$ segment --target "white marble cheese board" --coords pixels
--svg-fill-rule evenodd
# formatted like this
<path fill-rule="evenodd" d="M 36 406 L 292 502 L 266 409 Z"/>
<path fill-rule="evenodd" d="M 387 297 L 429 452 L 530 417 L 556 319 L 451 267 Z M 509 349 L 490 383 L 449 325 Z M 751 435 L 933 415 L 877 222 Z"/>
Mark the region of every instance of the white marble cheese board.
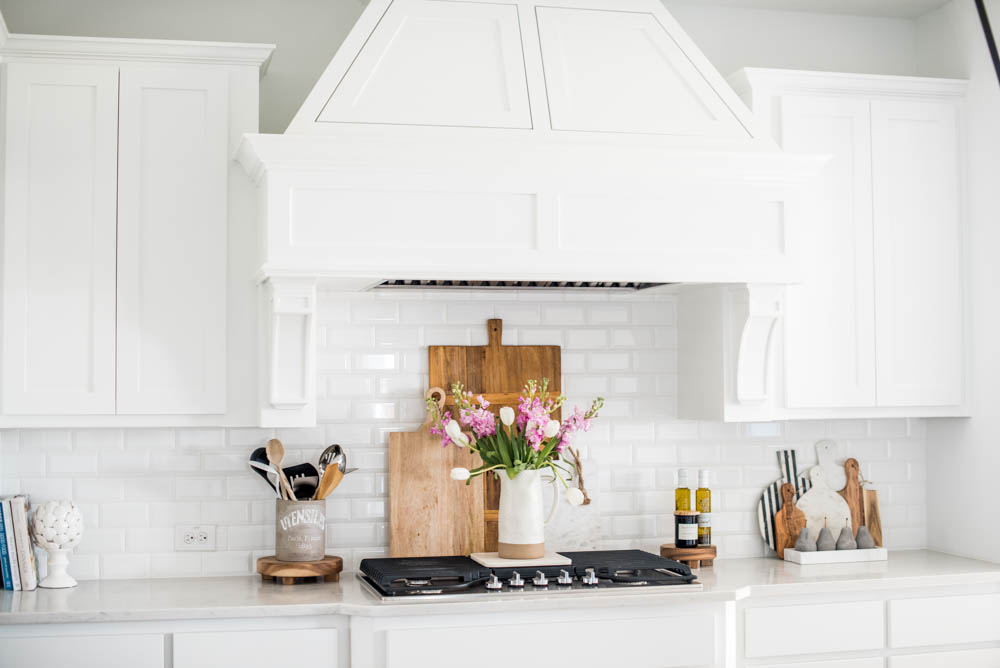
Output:
<path fill-rule="evenodd" d="M 883 561 L 888 560 L 888 551 L 883 548 L 802 552 L 787 547 L 784 551 L 784 560 L 804 565 L 817 564 L 852 563 Z"/>

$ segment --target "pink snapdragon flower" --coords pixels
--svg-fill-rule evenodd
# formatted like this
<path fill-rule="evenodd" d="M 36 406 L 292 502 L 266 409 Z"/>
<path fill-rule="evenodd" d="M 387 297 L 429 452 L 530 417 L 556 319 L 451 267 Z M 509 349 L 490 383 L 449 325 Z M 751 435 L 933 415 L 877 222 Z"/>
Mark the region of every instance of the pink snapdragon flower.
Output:
<path fill-rule="evenodd" d="M 564 420 L 560 432 L 560 441 L 556 449 L 561 452 L 566 447 L 571 444 L 574 434 L 578 431 L 588 432 L 592 425 L 592 418 L 588 417 L 586 413 L 577 406 L 574 410 L 573 414 Z"/>
<path fill-rule="evenodd" d="M 446 432 L 447 425 L 452 419 L 450 412 L 446 412 L 441 415 L 440 422 L 432 422 L 432 423 L 429 429 L 429 433 L 440 436 L 442 440 L 442 447 L 446 447 L 453 443 Z"/>

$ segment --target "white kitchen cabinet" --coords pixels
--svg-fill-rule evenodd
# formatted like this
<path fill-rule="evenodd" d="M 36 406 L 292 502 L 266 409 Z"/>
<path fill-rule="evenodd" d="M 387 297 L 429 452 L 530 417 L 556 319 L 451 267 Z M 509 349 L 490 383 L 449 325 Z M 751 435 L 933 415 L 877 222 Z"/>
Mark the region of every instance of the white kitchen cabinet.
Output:
<path fill-rule="evenodd" d="M 7 667 L 35 666 L 42 668 L 69 666 L 76 668 L 170 668 L 164 664 L 164 638 L 162 634 L 96 635 L 59 635 L 0 638 L 0 665 Z"/>
<path fill-rule="evenodd" d="M 926 598 L 911 598 L 892 601 L 889 605 L 890 625 L 889 642 L 891 647 L 902 648 L 967 643 L 989 642 L 1000 643 L 1000 594 L 982 594 L 966 596 L 941 596 Z"/>
<path fill-rule="evenodd" d="M 888 406 L 955 406 L 963 402 L 963 295 L 961 206 L 960 201 L 957 104 L 949 100 L 876 100 L 871 101 L 873 186 L 873 209 L 875 220 L 875 295 L 878 404 Z"/>
<path fill-rule="evenodd" d="M 232 362 L 250 358 L 255 350 L 253 263 L 252 186 L 231 157 L 242 133 L 257 130 L 258 76 L 274 47 L 207 43 L 71 38 L 52 41 L 40 36 L 10 35 L 0 51 L 3 84 L 2 285 L 0 344 L 0 427 L 224 425 L 251 421 L 256 377 Z"/>
<path fill-rule="evenodd" d="M 845 651 L 879 650 L 884 646 L 884 604 L 880 601 L 762 607 L 749 608 L 746 612 L 746 645 L 745 654 L 748 658 L 785 656 Z"/>
<path fill-rule="evenodd" d="M 965 81 L 753 69 L 742 71 L 729 80 L 788 152 L 828 155 L 823 174 L 786 211 L 788 251 L 800 268 L 801 280 L 786 289 L 772 346 L 774 362 L 766 399 L 743 403 L 730 395 L 714 401 L 715 413 L 681 414 L 685 417 L 768 420 L 874 417 L 966 416 L 967 412 L 966 346 L 964 301 L 961 113 Z M 735 367 L 724 372 L 736 376 Z"/>
<path fill-rule="evenodd" d="M 290 662 L 297 666 L 338 668 L 338 630 L 329 628 L 318 629 L 292 629 L 245 631 L 187 632 L 173 634 L 173 668 L 273 668 Z"/>
<path fill-rule="evenodd" d="M 791 408 L 874 406 L 876 402 L 874 278 L 872 194 L 871 129 L 869 103 L 862 99 L 816 96 L 781 97 L 781 142 L 786 151 L 831 155 L 821 178 L 809 187 L 808 192 L 788 213 L 793 220 L 810 222 L 792 227 L 789 236 L 790 250 L 798 257 L 812 259 L 801 264 L 802 281 L 787 288 L 784 324 L 784 376 L 786 405 Z"/>
<path fill-rule="evenodd" d="M 117 86 L 118 72 L 115 66 L 26 63 L 4 64 L 4 130 L 2 342 L 0 408 L 4 414 L 109 414 L 115 411 L 115 285 Z"/>
<path fill-rule="evenodd" d="M 133 66 L 121 68 L 119 115 L 118 174 L 118 212 L 117 411 L 122 414 L 225 413 L 226 409 L 227 152 L 228 80 L 224 68 L 193 68 L 153 69 Z"/>

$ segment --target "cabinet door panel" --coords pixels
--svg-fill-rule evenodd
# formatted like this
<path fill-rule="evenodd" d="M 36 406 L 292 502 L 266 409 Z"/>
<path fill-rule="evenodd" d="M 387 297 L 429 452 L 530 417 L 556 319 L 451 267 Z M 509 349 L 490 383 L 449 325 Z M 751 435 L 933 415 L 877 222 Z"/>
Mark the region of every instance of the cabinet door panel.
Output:
<path fill-rule="evenodd" d="M 890 630 L 890 646 L 898 648 L 981 642 L 1000 642 L 1000 594 L 970 595 L 897 600 L 889 602 Z"/>
<path fill-rule="evenodd" d="M 910 101 L 872 101 L 873 168 L 874 172 L 876 351 L 879 406 L 956 405 L 963 401 L 963 345 L 961 256 L 962 247 L 956 106 L 949 103 Z"/>
<path fill-rule="evenodd" d="M 0 666 L 31 666 L 44 667 L 71 666 L 75 668 L 164 668 L 164 637 L 158 634 L 136 634 L 138 635 L 41 636 L 0 639 Z"/>
<path fill-rule="evenodd" d="M 1000 665 L 1000 649 L 983 649 L 975 650 L 948 652 L 940 652 L 912 655 L 895 656 L 889 658 L 889 668 L 940 668 L 944 666 L 954 666 L 964 668 L 995 668 Z"/>
<path fill-rule="evenodd" d="M 117 68 L 113 66 L 77 66 L 11 63 L 5 66 L 6 97 L 3 250 L 2 411 L 9 415 L 68 414 L 113 414 L 115 410 L 115 291 Z"/>
<path fill-rule="evenodd" d="M 226 260 L 227 256 L 227 79 L 224 71 L 208 70 L 122 68 L 121 76 L 119 173 L 118 330 L 118 412 L 126 414 L 225 413 Z"/>
<path fill-rule="evenodd" d="M 336 668 L 338 661 L 338 635 L 336 629 L 305 629 L 301 630 L 287 630 L 236 632 L 175 633 L 173 640 L 174 668 L 274 668 L 287 665 L 332 668 Z"/>
<path fill-rule="evenodd" d="M 800 654 L 819 654 L 829 652 L 875 650 L 884 646 L 884 604 L 879 601 L 860 602 L 751 608 L 746 611 L 746 644 L 745 655 L 750 658 L 788 656 Z"/>
<path fill-rule="evenodd" d="M 798 205 L 790 204 L 789 252 L 801 263 L 803 282 L 788 287 L 785 323 L 785 372 L 786 402 L 789 407 L 858 407 L 875 405 L 875 338 L 870 120 L 869 102 L 863 99 L 787 96 L 781 99 L 782 144 L 789 152 L 831 155 L 821 176 Z"/>
<path fill-rule="evenodd" d="M 487 627 L 474 625 L 431 628 L 390 629 L 386 631 L 386 667 L 391 668 L 415 668 L 427 666 L 438 668 L 463 668 L 474 665 L 478 668 L 507 668 L 516 663 L 515 656 L 525 665 L 592 666 L 627 666 L 631 668 L 657 668 L 705 666 L 717 665 L 716 626 L 712 615 L 696 614 L 691 616 L 568 622 L 545 622 L 545 634 L 538 632 L 539 624 L 498 624 Z M 509 651 L 483 651 L 482 639 L 488 631 L 506 638 L 516 638 L 516 649 Z M 553 637 L 573 638 L 577 640 L 559 644 L 557 660 L 532 662 L 529 657 L 544 657 L 553 651 Z M 590 642 L 585 639 L 610 638 L 608 642 Z"/>

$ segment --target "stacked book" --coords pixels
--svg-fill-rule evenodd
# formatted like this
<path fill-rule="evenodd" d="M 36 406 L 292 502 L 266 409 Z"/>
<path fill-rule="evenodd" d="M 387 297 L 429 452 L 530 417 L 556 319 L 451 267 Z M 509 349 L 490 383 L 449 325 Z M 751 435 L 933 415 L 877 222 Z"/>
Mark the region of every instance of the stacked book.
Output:
<path fill-rule="evenodd" d="M 8 590 L 34 590 L 38 583 L 38 572 L 28 528 L 29 501 L 27 496 L 18 495 L 3 498 L 0 504 L 0 564 L 4 588 Z"/>

